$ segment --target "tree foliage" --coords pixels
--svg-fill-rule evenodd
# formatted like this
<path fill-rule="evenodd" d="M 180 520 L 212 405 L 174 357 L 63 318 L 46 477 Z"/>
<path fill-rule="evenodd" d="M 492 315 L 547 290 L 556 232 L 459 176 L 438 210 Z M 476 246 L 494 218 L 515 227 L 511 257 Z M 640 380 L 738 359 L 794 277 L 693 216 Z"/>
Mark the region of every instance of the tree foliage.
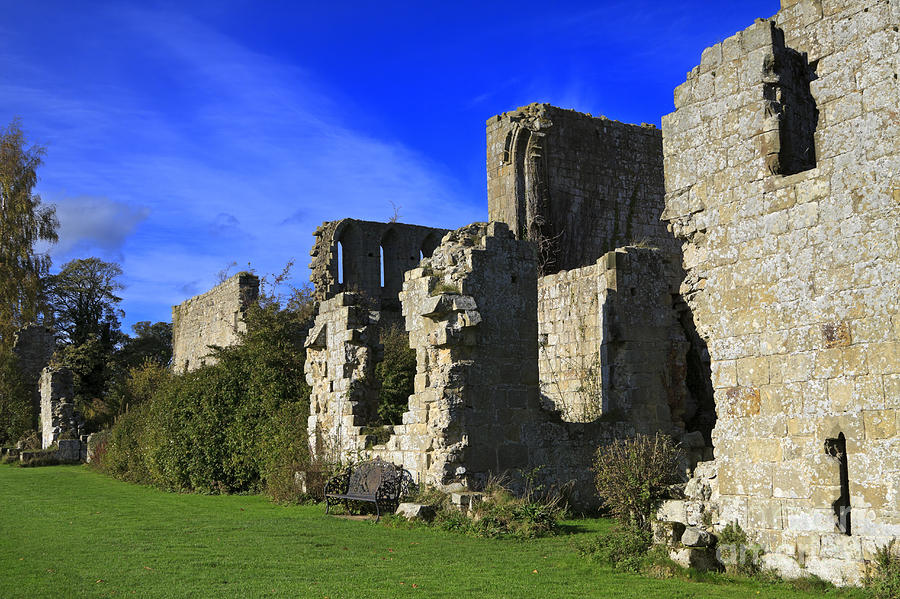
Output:
<path fill-rule="evenodd" d="M 44 312 L 42 280 L 50 268 L 50 257 L 45 253 L 38 252 L 36 246 L 41 242 L 56 242 L 58 223 L 53 206 L 42 205 L 41 198 L 32 192 L 37 181 L 37 169 L 41 164 L 45 149 L 39 146 L 28 147 L 20 122 L 17 118 L 0 132 L 0 343 L 10 346 L 12 334 L 17 328 L 40 319 Z"/>
<path fill-rule="evenodd" d="M 382 424 L 399 424 L 403 413 L 408 409 L 408 397 L 414 393 L 414 379 L 416 371 L 416 352 L 409 347 L 409 339 L 407 334 L 399 325 L 395 325 L 382 332 L 381 341 L 384 348 L 384 359 L 375 366 L 375 373 L 380 385 L 378 409 L 378 416 Z"/>
<path fill-rule="evenodd" d="M 21 375 L 17 357 L 11 349 L 0 344 L 0 445 L 4 445 L 18 441 L 23 434 L 30 428 L 32 423 L 31 406 L 31 395 Z"/>
<path fill-rule="evenodd" d="M 48 297 L 54 317 L 55 327 L 63 336 L 65 342 L 78 346 L 95 336 L 105 343 L 112 344 L 119 340 L 119 317 L 123 313 L 117 306 L 122 299 L 115 294 L 124 287 L 118 280 L 122 273 L 121 267 L 117 264 L 91 257 L 67 262 L 58 273 L 48 278 Z"/>

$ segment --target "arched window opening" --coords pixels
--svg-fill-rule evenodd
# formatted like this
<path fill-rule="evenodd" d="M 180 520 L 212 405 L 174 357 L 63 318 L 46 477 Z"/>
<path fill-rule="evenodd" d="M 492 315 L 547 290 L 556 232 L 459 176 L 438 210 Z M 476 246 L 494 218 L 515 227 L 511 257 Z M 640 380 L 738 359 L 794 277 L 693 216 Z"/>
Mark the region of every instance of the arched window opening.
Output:
<path fill-rule="evenodd" d="M 382 238 L 380 243 L 381 259 L 381 287 L 386 295 L 393 295 L 399 293 L 402 287 L 402 278 L 407 266 L 402 257 L 404 254 L 400 244 L 400 240 L 395 230 L 392 228 L 386 231 Z"/>

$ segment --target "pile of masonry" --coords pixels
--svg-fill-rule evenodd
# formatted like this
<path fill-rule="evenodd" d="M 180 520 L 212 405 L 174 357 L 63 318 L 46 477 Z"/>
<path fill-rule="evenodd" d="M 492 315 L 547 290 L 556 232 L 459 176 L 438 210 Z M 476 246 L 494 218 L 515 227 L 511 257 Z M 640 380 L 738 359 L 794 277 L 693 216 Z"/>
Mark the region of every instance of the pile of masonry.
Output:
<path fill-rule="evenodd" d="M 312 388 L 308 433 L 314 455 L 341 461 L 376 455 L 403 465 L 421 482 L 447 489 L 479 489 L 492 473 L 537 471 L 537 483 L 574 486 L 571 500 L 584 506 L 596 501 L 589 468 L 596 446 L 639 433 L 663 432 L 682 442 L 689 454 L 687 496 L 664 504 L 656 532 L 682 562 L 697 563 L 726 524 L 737 523 L 762 550 L 761 562 L 791 577 L 811 573 L 840 584 L 858 583 L 875 550 L 900 536 L 900 241 L 897 228 L 900 209 L 900 3 L 896 0 L 783 0 L 780 12 L 708 49 L 675 94 L 676 111 L 663 118 L 662 131 L 535 103 L 487 121 L 489 220 L 454 231 L 345 219 L 320 226 L 311 255 L 319 311 L 307 340 L 307 379 Z M 363 430 L 374 421 L 378 390 L 373 370 L 381 358 L 380 331 L 402 322 L 418 358 L 415 388 L 407 411 L 386 442 L 378 445 Z M 232 280 L 202 297 L 219 306 L 223 328 L 187 304 L 175 308 L 176 365 L 193 368 L 210 344 L 227 345 L 251 294 Z"/>

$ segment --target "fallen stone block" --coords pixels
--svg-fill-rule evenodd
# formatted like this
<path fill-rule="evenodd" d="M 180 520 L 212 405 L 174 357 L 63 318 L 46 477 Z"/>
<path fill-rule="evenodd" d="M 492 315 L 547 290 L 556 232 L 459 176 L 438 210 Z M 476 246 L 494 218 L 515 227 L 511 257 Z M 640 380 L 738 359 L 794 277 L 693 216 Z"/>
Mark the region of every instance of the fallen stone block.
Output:
<path fill-rule="evenodd" d="M 424 504 L 412 503 L 406 502 L 408 503 L 400 503 L 395 513 L 400 516 L 402 516 L 408 520 L 416 520 L 431 521 L 435 515 L 435 508 L 432 506 Z"/>
<path fill-rule="evenodd" d="M 714 570 L 720 570 L 721 566 L 716 558 L 715 551 L 709 548 L 683 547 L 679 549 L 674 549 L 670 551 L 670 558 L 676 563 L 685 568 L 694 568 L 701 571 Z"/>

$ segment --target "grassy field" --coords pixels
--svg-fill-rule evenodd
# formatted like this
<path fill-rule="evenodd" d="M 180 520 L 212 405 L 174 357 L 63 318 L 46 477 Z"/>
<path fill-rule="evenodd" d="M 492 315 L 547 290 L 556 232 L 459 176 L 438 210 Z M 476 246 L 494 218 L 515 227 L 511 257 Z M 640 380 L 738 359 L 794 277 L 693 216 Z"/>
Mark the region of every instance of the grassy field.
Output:
<path fill-rule="evenodd" d="M 607 520 L 567 521 L 568 534 L 532 541 L 484 540 L 432 529 L 399 527 L 324 516 L 322 506 L 277 506 L 259 496 L 208 496 L 171 494 L 110 479 L 81 466 L 33 468 L 0 467 L 0 598 L 141 596 L 146 597 L 276 597 L 345 598 L 444 597 L 550 598 L 577 597 L 694 598 L 784 598 L 822 596 L 754 583 L 715 584 L 646 578 L 605 569 L 578 556 L 572 546 L 577 539 L 601 533 L 610 527 Z"/>

